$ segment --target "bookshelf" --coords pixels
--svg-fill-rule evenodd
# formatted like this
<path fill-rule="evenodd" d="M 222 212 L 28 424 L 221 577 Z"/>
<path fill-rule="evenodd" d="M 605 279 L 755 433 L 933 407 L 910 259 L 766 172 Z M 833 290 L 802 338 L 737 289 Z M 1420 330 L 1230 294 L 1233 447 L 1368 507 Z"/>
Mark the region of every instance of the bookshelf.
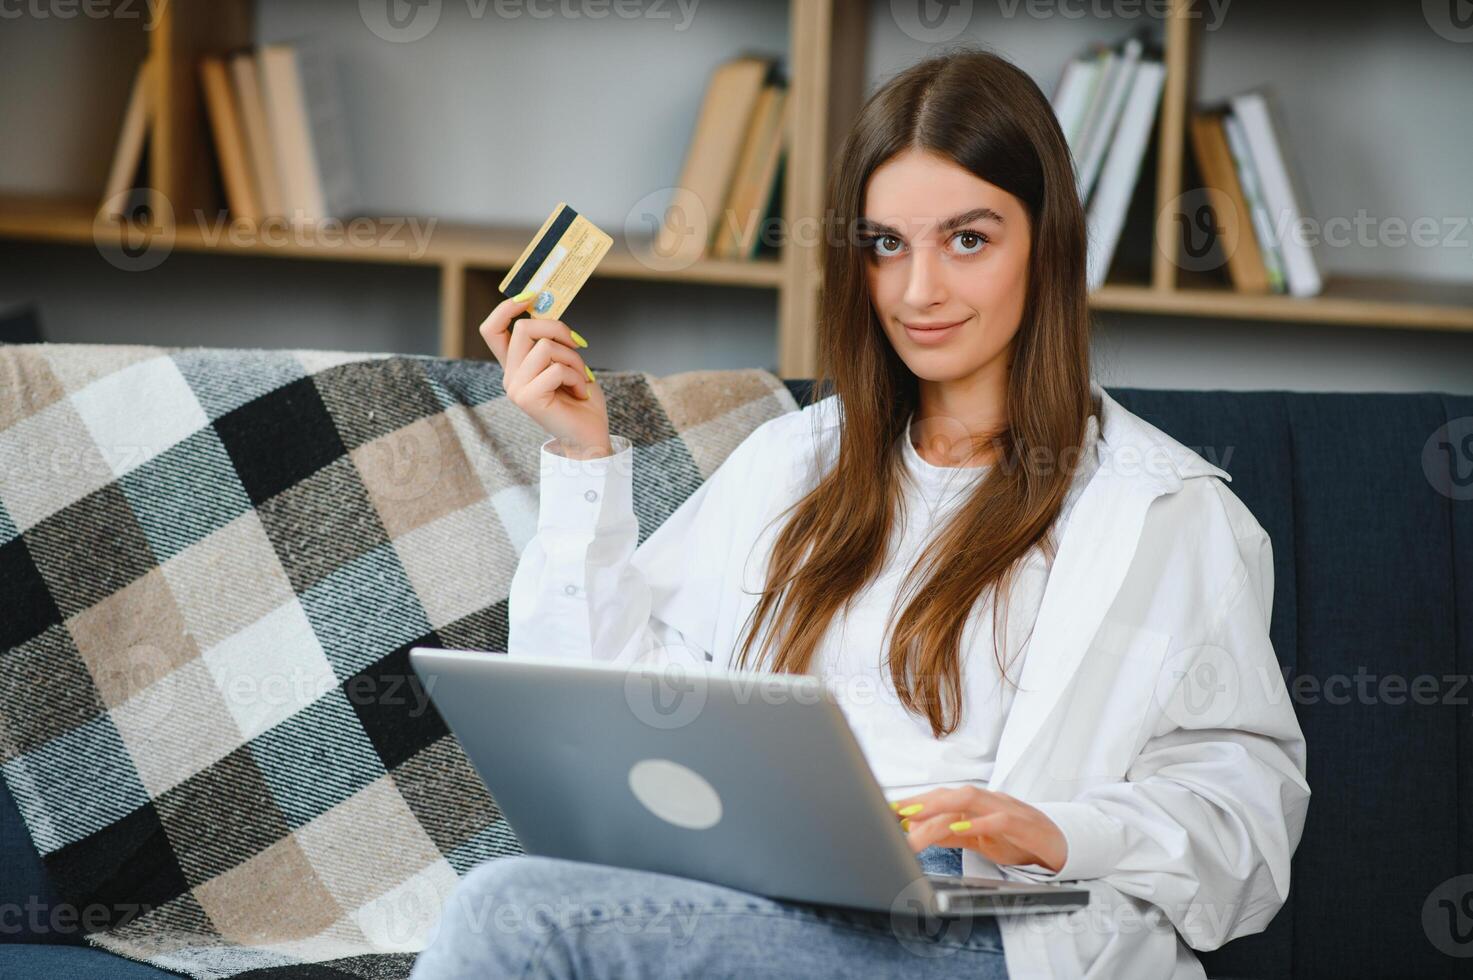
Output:
<path fill-rule="evenodd" d="M 244 243 L 236 236 L 208 234 L 193 221 L 176 220 L 169 239 L 173 250 L 233 255 L 428 266 L 439 268 L 439 345 L 442 355 L 489 357 L 475 329 L 500 297 L 495 287 L 537 230 L 537 226 L 491 226 L 436 220 L 424 249 L 391 248 L 278 227 L 273 244 L 266 226 Z M 253 0 L 176 0 L 150 7 L 148 54 L 155 59 L 158 108 L 146 161 L 152 187 L 170 201 L 176 214 L 217 214 L 225 207 L 217 186 L 197 72 L 198 58 L 253 43 Z M 821 210 L 827 165 L 835 146 L 857 111 L 861 94 L 867 3 L 862 0 L 791 0 L 789 7 L 790 53 L 787 64 L 795 127 L 783 176 L 784 214 L 816 214 Z M 812 373 L 812 323 L 817 307 L 818 262 L 815 245 L 786 244 L 779 256 L 745 260 L 702 259 L 679 269 L 661 269 L 641 261 L 633 244 L 607 228 L 616 242 L 596 270 L 597 277 L 746 287 L 777 292 L 779 315 L 777 364 L 788 377 Z M 93 222 L 98 201 L 0 195 L 0 238 L 81 245 L 116 244 L 126 232 L 115 225 Z M 362 237 L 380 242 L 385 236 L 371 233 Z"/>
<path fill-rule="evenodd" d="M 1420 281 L 1390 277 L 1338 276 L 1328 271 L 1322 293 L 1309 297 L 1246 294 L 1235 291 L 1225 279 L 1188 271 L 1171 257 L 1182 253 L 1180 234 L 1183 222 L 1174 214 L 1162 214 L 1167 205 L 1195 188 L 1187 184 L 1185 161 L 1189 148 L 1187 125 L 1189 113 L 1198 102 L 1198 80 L 1206 34 L 1201 16 L 1193 16 L 1193 0 L 1172 0 L 1163 33 L 1166 73 L 1160 116 L 1154 212 L 1158 214 L 1149 283 L 1136 284 L 1107 283 L 1091 297 L 1094 309 L 1205 318 L 1262 320 L 1316 324 L 1431 330 L 1473 331 L 1473 284 Z M 1315 176 L 1309 172 L 1303 177 L 1312 184 Z"/>
<path fill-rule="evenodd" d="M 1170 257 L 1178 251 L 1179 221 L 1160 220 L 1150 261 L 1137 281 L 1108 281 L 1090 295 L 1095 310 L 1203 320 L 1252 320 L 1422 330 L 1473 331 L 1473 284 L 1424 283 L 1408 279 L 1328 276 L 1324 293 L 1309 298 L 1236 293 L 1223 278 L 1190 273 Z M 475 328 L 498 297 L 495 287 L 537 227 L 479 225 L 437 220 L 422 251 L 294 233 L 287 242 L 234 241 L 205 234 L 190 221 L 174 229 L 172 248 L 190 252 L 432 267 L 439 269 L 439 350 L 446 356 L 486 356 Z M 788 76 L 794 114 L 783 188 L 783 213 L 791 219 L 820 215 L 831 157 L 866 93 L 864 67 L 872 4 L 866 0 L 790 0 Z M 152 184 L 182 211 L 214 214 L 221 208 L 196 69 L 198 57 L 254 41 L 254 0 L 176 0 L 157 6 L 145 44 L 158 65 L 158 113 L 147 159 Z M 706 259 L 673 271 L 641 263 L 632 246 L 615 234 L 615 246 L 595 273 L 604 278 L 732 286 L 776 292 L 778 316 L 776 363 L 784 377 L 812 376 L 816 366 L 814 327 L 821 274 L 818 243 L 788 242 L 779 257 L 745 261 Z M 1157 134 L 1156 172 L 1140 179 L 1154 181 L 1155 212 L 1186 192 L 1187 117 L 1196 99 L 1196 80 L 1205 33 L 1188 0 L 1175 0 L 1162 26 L 1166 73 Z M 96 200 L 0 196 L 0 238 L 90 246 L 122 232 L 93 222 Z"/>

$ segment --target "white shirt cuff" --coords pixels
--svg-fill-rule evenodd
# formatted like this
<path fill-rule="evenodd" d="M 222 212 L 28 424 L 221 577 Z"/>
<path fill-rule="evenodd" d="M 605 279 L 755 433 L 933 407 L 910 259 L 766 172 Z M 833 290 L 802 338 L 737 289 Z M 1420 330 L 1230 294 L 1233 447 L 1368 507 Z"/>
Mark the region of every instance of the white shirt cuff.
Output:
<path fill-rule="evenodd" d="M 1038 864 L 1004 866 L 1033 881 L 1068 881 L 1103 877 L 1114 870 L 1124 847 L 1123 826 L 1088 802 L 1064 801 L 1029 802 L 1057 825 L 1066 840 L 1067 851 L 1064 865 L 1055 873 Z"/>
<path fill-rule="evenodd" d="M 568 458 L 555 451 L 556 438 L 542 443 L 540 454 L 540 497 L 538 521 L 538 531 L 555 530 L 591 531 L 623 524 L 633 519 L 632 490 L 633 452 L 631 439 L 618 435 L 610 435 L 614 455 L 587 459 Z"/>

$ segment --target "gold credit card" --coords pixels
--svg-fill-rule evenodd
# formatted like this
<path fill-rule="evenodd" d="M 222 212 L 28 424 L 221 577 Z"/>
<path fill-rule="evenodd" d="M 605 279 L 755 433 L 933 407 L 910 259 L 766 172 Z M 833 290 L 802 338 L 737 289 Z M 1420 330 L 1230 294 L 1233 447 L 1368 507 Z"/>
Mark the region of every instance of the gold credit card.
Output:
<path fill-rule="evenodd" d="M 530 288 L 536 290 L 527 314 L 535 318 L 558 319 L 612 245 L 612 238 L 563 202 L 559 203 L 498 287 L 505 296 L 514 296 Z"/>

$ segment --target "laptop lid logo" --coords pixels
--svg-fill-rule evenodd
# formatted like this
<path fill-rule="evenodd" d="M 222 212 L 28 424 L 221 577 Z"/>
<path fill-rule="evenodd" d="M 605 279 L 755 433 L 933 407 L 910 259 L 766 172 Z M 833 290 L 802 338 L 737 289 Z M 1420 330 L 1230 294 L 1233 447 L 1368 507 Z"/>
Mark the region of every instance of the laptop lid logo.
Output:
<path fill-rule="evenodd" d="M 722 802 L 714 787 L 701 775 L 688 767 L 667 759 L 650 758 L 638 761 L 629 769 L 628 782 L 634 797 L 653 814 L 668 823 L 688 829 L 703 830 L 715 826 L 722 817 Z"/>

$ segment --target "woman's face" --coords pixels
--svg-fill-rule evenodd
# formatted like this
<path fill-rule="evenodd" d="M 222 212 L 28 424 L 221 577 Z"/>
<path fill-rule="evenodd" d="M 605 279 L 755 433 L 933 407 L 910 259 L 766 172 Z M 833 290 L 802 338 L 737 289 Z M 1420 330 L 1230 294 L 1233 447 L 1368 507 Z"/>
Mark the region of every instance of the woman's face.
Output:
<path fill-rule="evenodd" d="M 1022 201 L 940 155 L 909 149 L 876 169 L 868 181 L 858 229 L 865 260 L 871 300 L 890 342 L 911 371 L 921 379 L 940 382 L 1005 372 L 1013 340 L 1020 323 L 1026 294 L 1030 239 L 1028 215 Z M 919 328 L 956 324 L 930 333 Z"/>

